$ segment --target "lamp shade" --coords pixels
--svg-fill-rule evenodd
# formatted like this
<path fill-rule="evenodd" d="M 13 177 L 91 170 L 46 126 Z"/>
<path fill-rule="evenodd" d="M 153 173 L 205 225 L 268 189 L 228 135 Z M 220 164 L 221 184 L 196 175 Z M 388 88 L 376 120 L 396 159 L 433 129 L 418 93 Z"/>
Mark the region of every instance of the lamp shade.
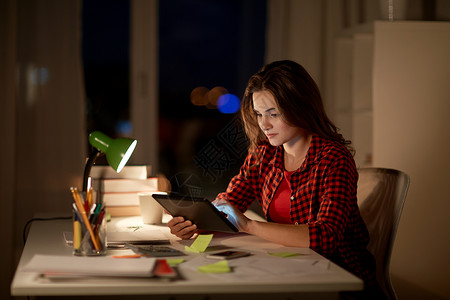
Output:
<path fill-rule="evenodd" d="M 137 140 L 126 138 L 121 138 L 113 139 L 102 133 L 98 131 L 93 131 L 89 136 L 89 141 L 91 145 L 97 149 L 105 154 L 108 163 L 116 172 L 120 172 L 126 164 L 134 150 L 137 144 Z"/>

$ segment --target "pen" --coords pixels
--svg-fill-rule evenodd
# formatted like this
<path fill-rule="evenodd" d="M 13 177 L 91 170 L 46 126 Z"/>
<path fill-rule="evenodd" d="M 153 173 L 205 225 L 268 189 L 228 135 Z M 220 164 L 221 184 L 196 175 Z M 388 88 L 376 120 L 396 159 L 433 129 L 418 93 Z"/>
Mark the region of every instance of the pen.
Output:
<path fill-rule="evenodd" d="M 94 203 L 90 209 L 88 216 L 89 216 L 89 221 L 90 219 L 91 224 L 95 222 L 92 222 L 95 220 L 97 215 L 96 216 L 95 210 L 96 212 L 96 207 L 97 205 L 95 204 Z"/>
<path fill-rule="evenodd" d="M 80 195 L 78 190 L 75 188 L 71 187 L 71 190 L 75 203 L 84 223 L 84 224 L 89 232 L 92 241 L 96 250 L 100 252 L 101 248 L 99 242 L 95 235 L 88 218 Z"/>
<path fill-rule="evenodd" d="M 98 216 L 95 221 L 95 225 L 94 229 L 97 234 L 98 232 L 99 227 L 103 220 L 104 214 L 105 216 L 105 212 L 103 209 Z"/>
<path fill-rule="evenodd" d="M 96 203 L 96 207 L 94 212 L 95 216 L 96 214 L 97 216 L 102 209 L 103 211 L 104 205 L 103 203 L 99 204 L 101 203 L 97 204 Z"/>

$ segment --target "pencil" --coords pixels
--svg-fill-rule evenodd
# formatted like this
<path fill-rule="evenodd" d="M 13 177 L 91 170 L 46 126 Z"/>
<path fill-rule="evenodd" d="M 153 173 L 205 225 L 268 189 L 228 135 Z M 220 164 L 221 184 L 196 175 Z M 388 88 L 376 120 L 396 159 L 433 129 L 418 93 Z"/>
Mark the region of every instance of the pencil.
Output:
<path fill-rule="evenodd" d="M 93 194 L 92 188 L 89 188 L 87 192 L 86 193 L 86 201 L 88 209 L 89 211 L 91 208 L 93 203 L 92 198 L 92 192 Z"/>
<path fill-rule="evenodd" d="M 89 221 L 80 195 L 78 190 L 76 188 L 72 187 L 71 186 L 71 191 L 76 205 L 85 225 L 87 229 L 88 230 L 95 248 L 98 251 L 102 250 L 101 249 L 99 242 L 96 236 L 93 231 L 93 230 Z"/>

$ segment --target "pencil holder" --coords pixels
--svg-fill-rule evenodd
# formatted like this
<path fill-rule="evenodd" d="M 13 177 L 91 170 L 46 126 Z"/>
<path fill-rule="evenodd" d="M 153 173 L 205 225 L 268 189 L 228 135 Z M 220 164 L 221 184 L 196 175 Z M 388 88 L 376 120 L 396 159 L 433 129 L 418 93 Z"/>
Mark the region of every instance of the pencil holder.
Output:
<path fill-rule="evenodd" d="M 74 198 L 73 209 L 73 254 L 79 256 L 93 256 L 106 255 L 106 228 L 105 207 L 100 203 L 96 203 L 92 200 L 91 191 L 87 192 L 80 192 L 72 187 L 72 193 Z"/>

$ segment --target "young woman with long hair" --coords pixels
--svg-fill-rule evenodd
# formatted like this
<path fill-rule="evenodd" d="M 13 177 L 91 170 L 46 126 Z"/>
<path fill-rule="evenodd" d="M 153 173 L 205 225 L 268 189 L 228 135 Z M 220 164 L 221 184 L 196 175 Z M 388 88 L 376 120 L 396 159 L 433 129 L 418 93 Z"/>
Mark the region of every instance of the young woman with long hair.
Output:
<path fill-rule="evenodd" d="M 363 279 L 369 291 L 376 288 L 375 271 L 375 263 L 373 257 L 366 248 L 369 240 L 368 231 L 361 217 L 357 203 L 357 187 L 358 175 L 353 156 L 353 151 L 350 141 L 346 140 L 327 116 L 318 87 L 306 70 L 300 64 L 287 60 L 269 63 L 250 78 L 242 101 L 241 114 L 247 136 L 250 142 L 249 152 L 238 174 L 232 178 L 226 191 L 218 195 L 214 203 L 220 209 L 233 214 L 233 219 L 240 231 L 255 235 L 267 240 L 287 246 L 300 247 L 309 247 Z M 196 233 L 197 227 L 189 220 L 185 220 L 181 217 L 176 217 L 167 223 L 173 234 L 184 239 L 190 238 Z M 249 219 L 243 214 L 253 201 L 260 201 L 267 223 Z"/>

